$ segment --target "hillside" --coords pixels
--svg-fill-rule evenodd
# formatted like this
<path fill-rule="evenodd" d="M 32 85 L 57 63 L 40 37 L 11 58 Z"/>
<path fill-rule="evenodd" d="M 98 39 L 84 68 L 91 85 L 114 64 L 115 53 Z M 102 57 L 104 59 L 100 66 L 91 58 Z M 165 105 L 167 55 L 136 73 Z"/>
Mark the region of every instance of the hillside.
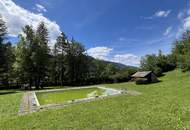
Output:
<path fill-rule="evenodd" d="M 125 64 L 115 62 L 105 61 L 105 62 L 109 64 L 113 64 L 115 66 L 120 69 L 128 69 L 126 68 L 131 69 L 139 69 L 137 67 L 125 65 Z"/>
<path fill-rule="evenodd" d="M 165 76 L 160 78 L 161 82 L 159 83 L 147 85 L 135 85 L 134 83 L 108 84 L 104 86 L 120 89 L 131 90 L 139 91 L 142 94 L 138 96 L 130 95 L 126 95 L 115 97 L 108 99 L 100 101 L 91 102 L 86 104 L 75 105 L 61 110 L 50 110 L 37 113 L 25 116 L 18 117 L 16 114 L 19 104 L 20 94 L 16 93 L 8 94 L 1 95 L 0 100 L 0 118 L 1 116 L 0 128 L 11 129 L 14 125 L 14 129 L 58 129 L 79 129 L 88 130 L 107 129 L 111 130 L 118 129 L 126 129 L 135 130 L 139 129 L 144 130 L 178 130 L 189 129 L 190 125 L 190 105 L 189 101 L 190 97 L 190 73 L 183 73 L 179 70 L 175 70 L 166 74 Z M 3 106 L 9 106 L 10 111 L 6 111 Z M 16 98 L 16 102 L 11 102 Z"/>
<path fill-rule="evenodd" d="M 96 59 L 90 56 L 88 56 L 86 57 L 90 60 L 95 60 L 101 62 L 106 65 L 109 64 L 111 64 L 115 66 L 116 68 L 121 69 L 127 69 L 125 68 L 134 69 L 139 69 L 136 67 L 132 66 L 128 66 L 121 63 L 113 62 L 109 61 L 101 60 Z"/>

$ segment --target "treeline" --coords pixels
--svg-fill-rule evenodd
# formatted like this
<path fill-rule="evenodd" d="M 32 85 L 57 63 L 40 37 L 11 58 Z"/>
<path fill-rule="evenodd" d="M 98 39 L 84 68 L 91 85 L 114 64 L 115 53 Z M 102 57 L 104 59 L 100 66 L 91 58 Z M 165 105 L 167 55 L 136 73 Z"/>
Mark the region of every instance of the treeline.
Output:
<path fill-rule="evenodd" d="M 147 71 L 152 71 L 158 76 L 162 76 L 164 72 L 167 72 L 175 69 L 177 66 L 176 62 L 176 58 L 171 54 L 165 55 L 161 52 L 163 51 L 159 51 L 158 55 L 155 54 L 147 55 L 141 59 L 141 69 Z"/>
<path fill-rule="evenodd" d="M 171 54 L 165 55 L 164 55 L 160 50 L 158 55 L 153 54 L 151 55 L 146 55 L 146 56 L 142 58 L 141 63 L 141 69 L 144 70 L 149 70 L 153 71 L 158 75 L 156 76 L 160 76 L 165 72 L 175 69 L 176 67 L 181 69 L 183 72 L 190 71 L 190 31 L 188 30 L 184 32 L 181 37 L 174 42 L 173 45 Z"/>
<path fill-rule="evenodd" d="M 176 62 L 179 68 L 181 68 L 184 72 L 189 71 L 190 71 L 190 31 L 188 30 L 185 32 L 184 32 L 181 38 L 175 41 L 174 46 L 172 49 L 172 54 L 174 58 L 175 56 Z"/>
<path fill-rule="evenodd" d="M 80 85 L 87 85 L 92 84 L 105 83 L 122 82 L 130 80 L 130 75 L 136 72 L 137 68 L 132 67 L 122 68 L 112 63 L 95 59 L 86 55 L 86 51 L 84 46 L 79 42 L 73 39 L 74 38 L 70 39 L 62 32 L 58 38 L 54 46 L 50 48 L 48 45 L 50 41 L 49 40 L 49 33 L 44 23 L 43 22 L 39 23 L 38 27 L 34 31 L 33 27 L 28 25 L 24 27 L 21 35 L 19 35 L 19 42 L 13 47 L 11 43 L 7 43 L 7 28 L 5 23 L 1 17 L 0 19 L 0 85 L 6 87 L 6 88 L 15 86 L 19 87 L 23 86 L 30 89 L 34 86 L 37 89 L 49 86 Z"/>

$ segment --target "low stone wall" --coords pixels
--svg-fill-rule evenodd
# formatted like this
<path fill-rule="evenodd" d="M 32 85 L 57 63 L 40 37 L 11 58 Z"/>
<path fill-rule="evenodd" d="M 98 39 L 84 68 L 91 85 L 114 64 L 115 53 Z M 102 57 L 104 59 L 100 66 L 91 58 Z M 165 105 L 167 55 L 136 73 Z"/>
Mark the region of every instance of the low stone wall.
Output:
<path fill-rule="evenodd" d="M 38 106 L 40 110 L 41 108 L 41 110 L 44 109 L 53 109 L 62 108 L 72 105 L 84 103 L 90 102 L 98 100 L 102 100 L 103 99 L 112 97 L 121 95 L 122 94 L 126 94 L 126 91 L 122 90 L 113 89 L 111 88 L 107 88 L 103 86 L 95 86 L 91 87 L 80 87 L 72 88 L 62 89 L 50 90 L 36 91 L 39 92 L 57 92 L 67 90 L 82 89 L 93 88 L 97 88 L 107 90 L 114 91 L 116 92 L 111 95 L 106 95 L 91 97 L 81 99 L 77 99 L 72 101 L 70 101 L 60 104 L 51 104 Z M 38 99 L 36 97 L 36 99 L 38 103 Z"/>
<path fill-rule="evenodd" d="M 42 110 L 53 109 L 57 109 L 64 108 L 69 106 L 74 105 L 85 103 L 92 102 L 92 101 L 96 101 L 110 98 L 118 96 L 124 94 L 125 94 L 127 93 L 123 91 L 121 94 L 117 94 L 110 96 L 104 96 L 94 97 L 82 99 L 79 99 L 71 101 L 61 104 L 52 104 L 44 105 L 40 106 L 41 111 Z"/>
<path fill-rule="evenodd" d="M 27 92 L 25 93 L 21 102 L 21 106 L 19 111 L 19 115 L 23 115 L 35 112 L 42 110 L 51 109 L 56 109 L 65 108 L 65 107 L 77 104 L 85 103 L 110 98 L 124 94 L 136 96 L 139 95 L 141 95 L 142 94 L 136 91 L 130 91 L 120 90 L 109 88 L 104 87 L 99 85 L 100 86 L 87 87 L 83 87 L 69 88 L 63 89 L 49 90 L 45 90 L 37 91 Z M 67 90 L 80 89 L 85 89 L 87 88 L 98 88 L 107 90 L 114 91 L 113 95 L 104 95 L 100 96 L 90 97 L 83 99 L 78 99 L 71 101 L 66 102 L 61 104 L 56 104 L 40 105 L 40 104 L 36 95 L 36 92 L 55 92 Z"/>

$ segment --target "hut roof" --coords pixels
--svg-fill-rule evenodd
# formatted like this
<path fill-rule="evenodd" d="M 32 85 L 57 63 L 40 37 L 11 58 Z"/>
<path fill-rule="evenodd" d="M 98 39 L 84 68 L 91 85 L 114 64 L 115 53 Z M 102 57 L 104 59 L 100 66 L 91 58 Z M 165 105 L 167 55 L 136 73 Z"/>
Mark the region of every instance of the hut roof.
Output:
<path fill-rule="evenodd" d="M 153 72 L 151 71 L 145 71 L 141 72 L 137 72 L 133 75 L 132 76 L 132 77 L 137 78 L 144 78 Z"/>

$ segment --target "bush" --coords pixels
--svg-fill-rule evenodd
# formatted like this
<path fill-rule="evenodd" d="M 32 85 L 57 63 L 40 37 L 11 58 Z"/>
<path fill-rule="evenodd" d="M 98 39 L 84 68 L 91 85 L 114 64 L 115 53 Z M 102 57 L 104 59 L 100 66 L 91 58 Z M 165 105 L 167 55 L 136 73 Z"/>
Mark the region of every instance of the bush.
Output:
<path fill-rule="evenodd" d="M 155 75 L 159 77 L 162 76 L 162 69 L 158 67 L 156 67 L 154 71 L 154 73 L 157 74 Z"/>
<path fill-rule="evenodd" d="M 131 79 L 130 74 L 126 73 L 118 73 L 114 75 L 112 75 L 108 78 L 114 83 L 122 82 L 126 82 L 130 80 Z"/>
<path fill-rule="evenodd" d="M 152 71 L 158 76 L 162 76 L 163 71 L 164 72 L 167 72 L 172 70 L 176 68 L 176 60 L 174 56 L 172 55 L 166 55 L 162 54 L 162 53 L 160 50 L 158 55 L 153 54 L 151 55 L 147 55 L 141 59 L 141 69 L 144 71 Z"/>

